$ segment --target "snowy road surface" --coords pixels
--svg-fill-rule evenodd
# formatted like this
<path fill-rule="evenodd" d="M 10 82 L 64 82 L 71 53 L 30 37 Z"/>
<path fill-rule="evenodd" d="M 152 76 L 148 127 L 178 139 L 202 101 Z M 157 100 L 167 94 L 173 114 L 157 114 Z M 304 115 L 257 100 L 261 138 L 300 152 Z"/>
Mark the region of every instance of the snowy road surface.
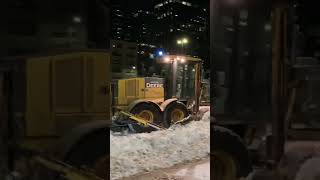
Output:
<path fill-rule="evenodd" d="M 208 157 L 205 159 L 196 161 L 183 164 L 184 165 L 178 165 L 170 168 L 158 170 L 148 173 L 144 173 L 130 177 L 121 179 L 122 180 L 175 180 L 210 180 L 210 158 Z"/>
<path fill-rule="evenodd" d="M 149 172 L 159 169 L 167 168 L 190 161 L 199 160 L 208 157 L 210 152 L 210 112 L 204 114 L 202 120 L 190 122 L 189 124 L 182 126 L 176 126 L 164 131 L 158 131 L 150 133 L 140 134 L 133 134 L 126 136 L 115 136 L 110 134 L 110 178 L 113 180 L 119 179 L 140 173 Z"/>

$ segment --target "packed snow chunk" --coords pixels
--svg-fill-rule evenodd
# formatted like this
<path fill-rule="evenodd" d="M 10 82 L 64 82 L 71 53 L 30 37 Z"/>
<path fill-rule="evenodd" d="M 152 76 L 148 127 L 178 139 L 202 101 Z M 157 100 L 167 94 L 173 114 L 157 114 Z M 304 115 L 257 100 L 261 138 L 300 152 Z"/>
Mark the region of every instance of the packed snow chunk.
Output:
<path fill-rule="evenodd" d="M 147 172 L 162 168 L 166 168 L 185 162 L 208 157 L 210 150 L 210 113 L 206 112 L 201 121 L 193 121 L 185 125 L 175 125 L 167 130 L 159 131 L 155 131 L 151 133 L 134 134 L 130 134 L 127 136 L 115 136 L 110 133 L 110 176 L 112 180 L 114 180 L 133 175 L 138 173 Z"/>
<path fill-rule="evenodd" d="M 297 174 L 295 179 L 298 180 L 319 180 L 320 178 L 320 167 L 319 169 L 320 163 L 320 157 L 316 157 L 318 158 L 312 158 L 306 161 L 301 167 Z"/>

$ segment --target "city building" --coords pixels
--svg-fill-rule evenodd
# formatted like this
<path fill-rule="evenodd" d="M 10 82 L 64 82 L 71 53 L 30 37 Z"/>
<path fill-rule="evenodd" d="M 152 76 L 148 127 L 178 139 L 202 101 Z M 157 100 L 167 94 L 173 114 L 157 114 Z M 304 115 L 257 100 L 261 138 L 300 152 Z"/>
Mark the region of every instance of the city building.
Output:
<path fill-rule="evenodd" d="M 107 14 L 110 8 L 107 4 L 91 3 L 86 0 L 62 2 L 58 1 L 39 0 L 29 1 L 16 0 L 8 2 L 10 8 L 4 8 L 2 12 L 7 23 L 3 23 L 0 28 L 1 29 L 0 56 L 12 56 L 39 53 L 57 48 L 63 49 L 94 48 L 109 48 L 109 38 L 110 16 Z"/>
<path fill-rule="evenodd" d="M 202 49 L 208 49 L 209 44 L 208 31 L 208 10 L 202 6 L 198 5 L 197 1 L 193 1 L 185 0 L 187 1 L 177 0 L 161 0 L 154 6 L 154 10 L 157 17 L 156 35 L 157 39 L 159 39 L 158 43 L 168 49 L 168 51 L 175 53 L 186 53 L 190 55 L 197 56 L 203 58 L 208 57 L 208 51 Z M 182 46 L 177 44 L 177 39 L 181 38 L 186 37 L 189 41 L 189 43 Z"/>
<path fill-rule="evenodd" d="M 110 42 L 111 50 L 111 54 L 112 74 L 112 79 L 118 79 L 132 77 L 137 77 L 137 44 L 133 42 L 129 42 L 120 40 L 111 40 Z"/>
<path fill-rule="evenodd" d="M 136 28 L 137 20 L 138 19 L 134 18 L 134 14 L 132 10 L 125 8 L 120 4 L 122 3 L 114 3 L 116 4 L 112 4 L 111 15 L 111 32 L 112 39 L 117 40 L 121 40 L 131 42 L 137 42 L 138 37 L 141 32 Z"/>

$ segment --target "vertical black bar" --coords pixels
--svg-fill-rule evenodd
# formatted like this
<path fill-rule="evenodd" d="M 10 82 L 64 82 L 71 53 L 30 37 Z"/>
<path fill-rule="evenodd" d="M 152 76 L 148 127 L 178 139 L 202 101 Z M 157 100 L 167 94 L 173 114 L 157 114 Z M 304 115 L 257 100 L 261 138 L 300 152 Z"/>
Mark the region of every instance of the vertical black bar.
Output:
<path fill-rule="evenodd" d="M 177 81 L 176 83 L 177 79 L 178 61 L 174 60 L 173 59 L 172 68 L 172 96 L 175 97 L 177 96 L 177 89 L 176 85 L 177 87 Z"/>
<path fill-rule="evenodd" d="M 239 53 L 238 54 L 239 49 L 238 45 L 239 39 L 238 34 L 239 36 L 239 12 L 236 10 L 234 10 L 233 25 L 234 32 L 233 35 L 233 41 L 232 46 L 233 44 L 232 51 L 232 56 L 230 66 L 231 71 L 230 72 L 231 76 L 230 89 L 230 97 L 228 100 L 228 106 L 232 114 L 236 113 L 238 103 L 237 99 L 238 97 L 237 95 L 239 90 L 237 84 L 238 84 L 239 72 L 239 57 L 238 59 Z"/>
<path fill-rule="evenodd" d="M 13 91 L 12 76 L 12 72 L 7 72 L 6 75 L 6 88 L 8 100 L 7 99 L 8 105 L 8 137 L 7 142 L 15 143 L 14 142 L 14 129 L 13 108 Z M 8 169 L 11 171 L 13 171 L 14 167 L 14 151 L 10 145 L 8 147 Z"/>
<path fill-rule="evenodd" d="M 210 70 L 211 70 L 210 75 L 210 85 L 211 83 L 210 90 L 210 102 L 212 105 L 215 99 L 214 97 L 215 93 L 214 86 L 217 76 L 216 78 L 216 72 L 214 56 L 214 52 L 215 44 L 214 45 L 215 38 L 216 24 L 217 22 L 215 21 L 216 17 L 217 14 L 218 16 L 218 0 L 210 0 L 210 67 L 211 65 Z M 210 108 L 211 119 L 213 120 L 213 117 L 214 113 L 213 108 Z"/>

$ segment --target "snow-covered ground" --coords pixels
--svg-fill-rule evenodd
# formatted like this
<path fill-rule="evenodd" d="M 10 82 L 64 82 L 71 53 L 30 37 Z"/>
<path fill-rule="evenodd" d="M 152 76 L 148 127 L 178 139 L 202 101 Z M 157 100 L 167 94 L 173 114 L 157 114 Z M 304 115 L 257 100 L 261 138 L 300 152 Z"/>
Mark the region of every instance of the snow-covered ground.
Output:
<path fill-rule="evenodd" d="M 156 131 L 151 133 L 139 134 L 132 134 L 125 136 L 115 136 L 110 133 L 110 178 L 114 180 L 129 176 L 143 172 L 149 172 L 158 169 L 171 167 L 178 164 L 197 159 L 208 157 L 210 150 L 210 113 L 206 112 L 201 121 L 195 121 L 183 126 L 178 125 L 164 131 Z"/>

